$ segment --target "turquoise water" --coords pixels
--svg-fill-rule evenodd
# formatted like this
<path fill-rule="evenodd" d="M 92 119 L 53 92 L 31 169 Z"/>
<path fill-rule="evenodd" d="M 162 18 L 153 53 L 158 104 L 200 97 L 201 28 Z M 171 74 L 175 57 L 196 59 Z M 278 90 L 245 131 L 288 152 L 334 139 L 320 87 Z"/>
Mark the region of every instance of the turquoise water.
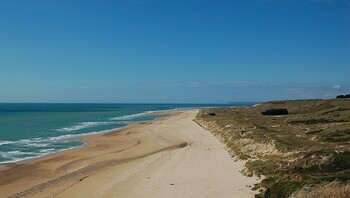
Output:
<path fill-rule="evenodd" d="M 213 105 L 201 104 L 0 104 L 0 163 L 10 163 L 30 159 L 81 146 L 85 144 L 78 138 L 84 135 L 88 135 L 106 132 L 126 126 L 134 122 L 138 122 L 152 120 L 158 118 L 149 113 L 156 111 L 170 110 L 181 108 L 204 107 L 233 106 L 235 104 L 217 104 Z M 241 104 L 238 105 L 252 105 L 251 103 Z"/>

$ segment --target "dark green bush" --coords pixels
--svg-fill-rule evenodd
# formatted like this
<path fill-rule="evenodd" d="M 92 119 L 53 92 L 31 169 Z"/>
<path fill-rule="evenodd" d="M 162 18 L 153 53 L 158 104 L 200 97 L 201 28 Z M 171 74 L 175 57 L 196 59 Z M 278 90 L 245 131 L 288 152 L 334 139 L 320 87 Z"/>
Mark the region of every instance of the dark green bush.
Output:
<path fill-rule="evenodd" d="M 264 115 L 286 115 L 288 114 L 288 110 L 284 108 L 280 108 L 282 109 L 270 109 L 265 111 L 260 114 Z"/>
<path fill-rule="evenodd" d="M 350 98 L 350 94 L 346 94 L 348 95 L 339 95 L 335 98 Z"/>

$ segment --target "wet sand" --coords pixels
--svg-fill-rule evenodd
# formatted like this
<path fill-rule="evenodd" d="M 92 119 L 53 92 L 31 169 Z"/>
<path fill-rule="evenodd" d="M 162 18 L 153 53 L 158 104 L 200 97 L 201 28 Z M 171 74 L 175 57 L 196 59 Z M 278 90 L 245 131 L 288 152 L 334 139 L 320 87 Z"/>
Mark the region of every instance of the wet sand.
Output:
<path fill-rule="evenodd" d="M 252 186 L 259 181 L 254 177 L 246 177 L 239 173 L 245 163 L 240 161 L 234 162 L 222 145 L 210 132 L 197 125 L 193 120 L 198 110 L 182 110 L 173 112 L 171 116 L 154 121 L 134 124 L 128 127 L 115 132 L 90 136 L 83 138 L 89 144 L 83 148 L 66 151 L 20 164 L 2 165 L 0 169 L 0 197 L 144 197 L 253 197 L 254 193 L 248 186 Z"/>

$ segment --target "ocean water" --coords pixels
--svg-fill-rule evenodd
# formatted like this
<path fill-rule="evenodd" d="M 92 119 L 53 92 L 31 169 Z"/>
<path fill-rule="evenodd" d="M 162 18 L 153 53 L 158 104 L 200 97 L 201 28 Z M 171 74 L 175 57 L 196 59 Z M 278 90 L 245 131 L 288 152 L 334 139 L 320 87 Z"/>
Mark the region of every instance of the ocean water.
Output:
<path fill-rule="evenodd" d="M 79 147 L 86 144 L 79 139 L 81 136 L 108 132 L 128 125 L 134 122 L 139 122 L 153 120 L 159 118 L 151 114 L 151 112 L 177 109 L 182 108 L 205 107 L 214 107 L 244 105 L 252 105 L 252 103 L 226 104 L 130 104 L 18 104 L 0 103 L 0 164 L 16 162 L 35 158 L 65 150 Z"/>

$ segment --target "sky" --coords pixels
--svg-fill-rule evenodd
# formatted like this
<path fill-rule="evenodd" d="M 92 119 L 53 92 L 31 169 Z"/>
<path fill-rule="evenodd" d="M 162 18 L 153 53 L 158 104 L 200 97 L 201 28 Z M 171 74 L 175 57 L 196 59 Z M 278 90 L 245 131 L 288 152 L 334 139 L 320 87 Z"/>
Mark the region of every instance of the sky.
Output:
<path fill-rule="evenodd" d="M 202 103 L 257 102 L 288 99 L 333 98 L 337 95 L 350 93 L 350 0 L 122 0 L 0 0 L 0 102 L 24 102 L 123 103 Z"/>

